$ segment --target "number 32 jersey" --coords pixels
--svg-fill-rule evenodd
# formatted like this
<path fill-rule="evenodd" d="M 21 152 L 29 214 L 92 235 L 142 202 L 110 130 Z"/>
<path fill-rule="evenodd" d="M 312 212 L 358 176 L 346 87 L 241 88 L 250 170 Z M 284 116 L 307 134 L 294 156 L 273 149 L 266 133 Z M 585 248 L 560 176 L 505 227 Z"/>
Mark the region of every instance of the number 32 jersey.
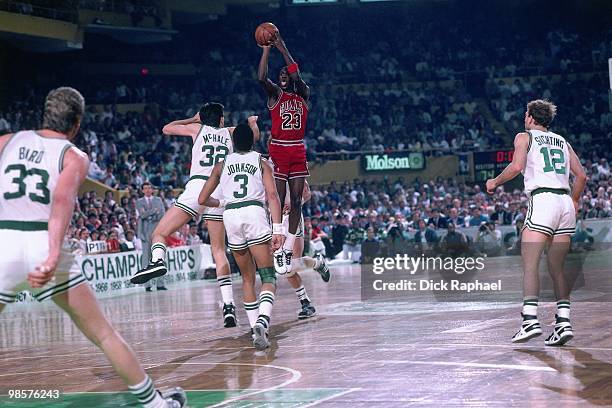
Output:
<path fill-rule="evenodd" d="M 271 131 L 272 142 L 276 142 L 283 145 L 282 141 L 287 141 L 295 143 L 303 141 L 306 129 L 306 123 L 308 115 L 308 108 L 307 104 L 302 97 L 294 93 L 285 92 L 281 90 L 277 102 L 272 106 L 268 107 L 270 111 L 272 124 Z"/>
<path fill-rule="evenodd" d="M 524 178 L 525 192 L 529 195 L 534 190 L 538 188 L 549 188 L 570 190 L 569 180 L 570 170 L 570 162 L 569 145 L 565 139 L 561 136 L 552 132 L 546 132 L 538 130 L 529 130 L 530 139 L 526 165 L 523 172 Z"/>
<path fill-rule="evenodd" d="M 190 172 L 190 179 L 195 178 L 210 177 L 215 164 L 224 160 L 226 156 L 233 152 L 233 146 L 231 136 L 228 128 L 217 128 L 205 125 L 203 125 L 194 141 L 192 148 L 192 160 Z"/>
<path fill-rule="evenodd" d="M 51 213 L 51 205 L 54 192 L 63 164 L 63 159 L 67 150 L 74 146 L 68 140 L 43 137 L 33 131 L 21 131 L 12 135 L 0 153 L 0 221 L 48 221 Z"/>

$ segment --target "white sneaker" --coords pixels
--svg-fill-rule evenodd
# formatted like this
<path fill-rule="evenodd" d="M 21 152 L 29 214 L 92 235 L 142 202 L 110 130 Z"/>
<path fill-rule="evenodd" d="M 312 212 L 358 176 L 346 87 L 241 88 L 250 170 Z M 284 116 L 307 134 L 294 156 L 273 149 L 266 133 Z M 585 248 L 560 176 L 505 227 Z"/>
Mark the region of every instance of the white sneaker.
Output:
<path fill-rule="evenodd" d="M 287 267 L 285 259 L 285 254 L 284 249 L 280 248 L 273 253 L 274 267 L 277 274 L 283 275 L 287 273 Z"/>
<path fill-rule="evenodd" d="M 253 341 L 254 347 L 258 350 L 263 350 L 267 349 L 270 345 L 268 335 L 268 328 L 258 321 L 253 328 Z"/>
<path fill-rule="evenodd" d="M 514 343 L 520 343 L 525 342 L 529 340 L 542 334 L 541 325 L 537 319 L 531 319 L 527 320 L 524 320 L 519 331 L 513 336 L 511 341 Z"/>
<path fill-rule="evenodd" d="M 571 325 L 568 319 L 561 319 L 557 318 L 557 321 L 555 325 L 552 333 L 547 337 L 545 341 L 545 345 L 550 346 L 561 346 L 565 344 L 573 338 L 573 330 Z"/>

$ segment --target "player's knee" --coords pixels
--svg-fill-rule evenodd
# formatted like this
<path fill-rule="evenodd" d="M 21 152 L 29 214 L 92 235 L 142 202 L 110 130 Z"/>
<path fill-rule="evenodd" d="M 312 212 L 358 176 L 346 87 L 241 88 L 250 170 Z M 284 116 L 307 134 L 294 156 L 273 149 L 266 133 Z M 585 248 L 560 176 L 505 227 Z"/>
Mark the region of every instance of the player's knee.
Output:
<path fill-rule="evenodd" d="M 276 273 L 273 267 L 269 267 L 265 268 L 258 268 L 258 272 L 261 279 L 262 284 L 269 283 L 275 285 L 276 285 Z"/>

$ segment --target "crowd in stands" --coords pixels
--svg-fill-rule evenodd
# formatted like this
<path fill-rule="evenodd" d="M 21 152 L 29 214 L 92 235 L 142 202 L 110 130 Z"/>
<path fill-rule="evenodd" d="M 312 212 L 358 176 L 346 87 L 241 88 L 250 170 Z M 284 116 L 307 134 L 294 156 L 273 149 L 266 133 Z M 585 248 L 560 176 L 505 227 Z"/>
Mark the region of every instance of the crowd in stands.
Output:
<path fill-rule="evenodd" d="M 489 6 L 470 8 L 453 2 L 397 12 L 403 6 L 345 9 L 341 15 L 322 8 L 303 8 L 279 17 L 279 27 L 312 92 L 306 142 L 310 162 L 353 157 L 360 151 L 411 150 L 437 155 L 510 147 L 515 133 L 521 130 L 526 101 L 548 97 L 560 107 L 552 129 L 566 136 L 582 158 L 590 179 L 579 218 L 587 219 L 611 216 L 610 150 L 606 148 L 612 138 L 612 114 L 608 108 L 606 57 L 612 54 L 612 32 L 567 25 L 560 31 L 553 17 L 538 20 L 538 12 L 525 16 L 519 11 L 496 16 L 496 30 L 491 30 Z M 49 77 L 59 83 L 42 82 L 13 93 L 16 98 L 0 108 L 0 133 L 39 127 L 44 90 L 67 83 L 81 89 L 89 105 L 77 144 L 91 157 L 90 177 L 112 188 L 129 190 L 117 204 L 110 194 L 99 198 L 91 193 L 81 198 L 71 237 L 82 249 L 91 241 L 107 241 L 111 250 L 138 248 L 135 200 L 144 181 L 151 181 L 168 206 L 173 202 L 172 188 L 182 187 L 188 178 L 191 153 L 191 139 L 162 136 L 161 127 L 169 121 L 193 116 L 203 101 L 218 100 L 226 105 L 226 123 L 232 125 L 258 113 L 262 139 L 256 149 L 265 153 L 270 126 L 264 94 L 255 80 L 260 51 L 246 27 L 256 27 L 262 16 L 233 10 L 218 20 L 183 28 L 175 41 L 149 46 L 85 47 L 83 60 L 189 63 L 196 67 L 196 76 L 182 79 L 149 75 L 126 77 L 62 77 L 60 69 Z M 525 197 L 519 192 L 501 191 L 491 198 L 477 187 L 443 179 L 424 183 L 401 181 L 366 182 L 358 181 L 313 187 L 313 198 L 305 207 L 311 244 L 331 256 L 345 251 L 345 257 L 364 242 L 384 241 L 389 249 L 406 241 L 439 242 L 448 231 L 470 226 L 489 229 L 480 231 L 484 240 L 496 238 L 495 225 L 517 225 L 526 213 Z M 105 11 L 111 3 L 101 0 L 83 0 L 79 6 Z M 274 50 L 268 74 L 274 81 L 283 58 Z M 156 2 L 119 2 L 127 7 L 156 7 Z M 206 226 L 198 225 L 193 234 L 207 241 Z M 177 239 L 187 243 L 190 234 L 185 230 Z M 532 31 L 514 29 L 518 20 Z M 123 109 L 126 103 L 142 104 L 139 108 Z M 401 47 L 392 38 L 402 38 Z"/>
<path fill-rule="evenodd" d="M 129 189 L 123 197 L 117 202 L 114 198 L 113 193 L 109 190 L 103 197 L 98 195 L 94 190 L 85 194 L 78 199 L 74 216 L 67 235 L 73 249 L 85 253 L 108 253 L 129 251 L 142 249 L 142 241 L 139 236 L 138 225 L 138 213 L 136 203 L 138 196 L 138 191 Z M 201 243 L 210 243 L 207 229 L 204 223 L 192 222 L 168 238 L 168 246 L 173 247 L 185 245 L 193 245 Z M 173 204 L 173 195 L 172 190 L 160 190 L 159 194 L 166 209 Z"/>
<path fill-rule="evenodd" d="M 476 185 L 459 184 L 452 179 L 424 182 L 407 182 L 401 178 L 396 180 L 368 181 L 363 180 L 312 187 L 312 198 L 304 207 L 307 235 L 314 251 L 325 252 L 327 256 L 333 257 L 343 252 L 343 257 L 350 258 L 350 253 L 360 253 L 359 246 L 365 242 L 377 242 L 386 247 L 389 252 L 402 251 L 410 245 L 432 249 L 441 250 L 446 240 L 455 238 L 460 241 L 475 243 L 475 248 L 491 256 L 504 254 L 512 249 L 518 235 L 515 231 L 512 237 L 503 237 L 496 227 L 501 225 L 514 226 L 518 232 L 522 227 L 528 208 L 528 200 L 522 191 L 516 190 L 510 191 L 500 187 L 494 195 L 489 196 Z M 578 220 L 591 220 L 612 217 L 612 180 L 609 163 L 604 158 L 600 163 L 586 168 L 589 180 L 578 216 Z M 472 227 L 472 235 L 462 237 L 460 229 Z M 582 228 L 580 237 L 575 239 L 588 240 L 586 230 Z"/>

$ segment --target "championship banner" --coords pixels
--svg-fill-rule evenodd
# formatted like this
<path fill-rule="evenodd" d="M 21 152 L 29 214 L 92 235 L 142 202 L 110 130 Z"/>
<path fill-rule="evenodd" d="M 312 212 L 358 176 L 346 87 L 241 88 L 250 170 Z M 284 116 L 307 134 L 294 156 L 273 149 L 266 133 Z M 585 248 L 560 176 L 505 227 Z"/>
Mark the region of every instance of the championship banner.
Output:
<path fill-rule="evenodd" d="M 120 295 L 141 289 L 144 285 L 135 285 L 130 282 L 130 278 L 141 266 L 142 251 L 133 251 L 108 254 L 92 254 L 76 256 L 76 260 L 79 264 L 82 272 L 88 281 L 98 298 L 115 296 Z M 166 264 L 169 272 L 163 277 L 165 285 L 197 280 L 201 277 L 200 272 L 214 265 L 210 245 L 200 244 L 202 245 L 185 246 L 173 248 L 168 248 L 166 255 Z M 33 296 L 26 290 L 17 294 L 17 302 L 22 302 L 34 300 Z"/>

